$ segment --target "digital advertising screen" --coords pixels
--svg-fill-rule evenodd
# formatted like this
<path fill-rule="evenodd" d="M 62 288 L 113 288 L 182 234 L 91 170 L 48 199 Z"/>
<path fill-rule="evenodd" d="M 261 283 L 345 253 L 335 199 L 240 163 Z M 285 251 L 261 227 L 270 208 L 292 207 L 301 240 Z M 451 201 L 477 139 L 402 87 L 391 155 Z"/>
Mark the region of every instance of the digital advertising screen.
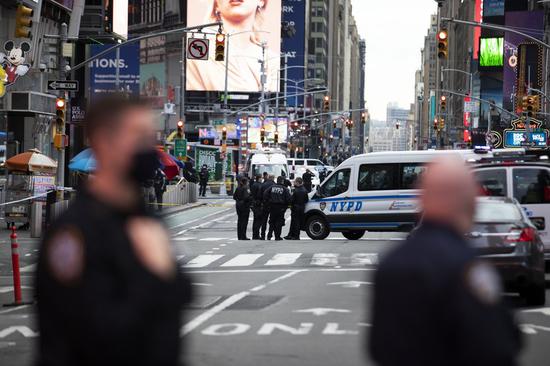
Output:
<path fill-rule="evenodd" d="M 503 66 L 504 56 L 504 38 L 480 38 L 480 48 L 479 65 L 482 67 L 496 67 Z"/>
<path fill-rule="evenodd" d="M 227 77 L 228 92 L 246 92 L 257 93 L 262 90 L 261 65 L 260 61 L 264 61 L 266 77 L 265 82 L 265 92 L 277 92 L 280 66 L 281 36 L 281 0 L 243 0 L 239 1 L 227 0 L 187 0 L 187 26 L 193 26 L 216 22 L 223 22 L 223 32 L 226 36 L 226 54 L 225 61 L 215 61 L 215 34 L 219 30 L 215 27 L 202 29 L 209 34 L 205 36 L 209 41 L 208 59 L 186 59 L 186 90 L 191 91 L 225 91 L 226 61 L 228 78 Z M 189 34 L 187 38 L 204 38 L 203 34 L 196 33 L 195 35 Z"/>
<path fill-rule="evenodd" d="M 278 142 L 281 143 L 286 143 L 288 139 L 288 118 L 278 118 L 278 126 L 276 129 L 275 122 L 275 117 L 268 117 L 262 122 L 259 117 L 248 117 L 248 143 L 254 143 L 258 144 L 261 143 L 261 131 L 262 125 L 265 130 L 265 142 L 270 143 L 274 143 L 275 132 L 277 131 L 279 135 Z"/>
<path fill-rule="evenodd" d="M 231 140 L 235 140 L 240 138 L 240 134 L 239 125 L 235 123 L 230 123 L 224 124 L 222 120 L 212 120 L 210 124 L 212 127 L 199 129 L 199 139 L 221 139 L 222 135 L 223 127 L 226 126 L 227 134 L 227 139 Z"/>

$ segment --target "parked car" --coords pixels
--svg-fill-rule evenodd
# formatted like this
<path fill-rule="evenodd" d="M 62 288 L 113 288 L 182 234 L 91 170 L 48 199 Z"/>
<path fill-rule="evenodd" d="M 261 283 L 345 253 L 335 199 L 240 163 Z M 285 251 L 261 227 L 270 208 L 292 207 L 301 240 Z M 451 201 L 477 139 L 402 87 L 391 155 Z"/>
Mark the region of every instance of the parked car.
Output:
<path fill-rule="evenodd" d="M 500 274 L 503 282 L 505 292 L 518 292 L 525 300 L 528 305 L 535 306 L 545 305 L 545 295 L 544 248 L 542 240 L 535 226 L 529 219 L 519 203 L 514 199 L 503 197 L 482 197 L 477 200 L 476 212 L 473 229 L 467 236 L 479 256 L 494 265 Z"/>

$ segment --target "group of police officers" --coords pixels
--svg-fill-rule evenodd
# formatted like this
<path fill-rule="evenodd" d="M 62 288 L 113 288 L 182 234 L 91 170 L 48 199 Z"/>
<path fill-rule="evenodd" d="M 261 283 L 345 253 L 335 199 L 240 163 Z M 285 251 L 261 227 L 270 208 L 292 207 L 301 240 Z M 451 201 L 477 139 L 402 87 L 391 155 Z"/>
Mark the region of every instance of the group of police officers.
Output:
<path fill-rule="evenodd" d="M 252 233 L 252 240 L 269 240 L 273 238 L 277 241 L 282 240 L 282 229 L 285 224 L 285 213 L 290 206 L 291 212 L 291 223 L 289 233 L 284 239 L 289 240 L 300 240 L 300 232 L 304 224 L 304 216 L 305 206 L 309 199 L 308 194 L 311 190 L 311 186 L 307 190 L 304 184 L 304 180 L 299 177 L 294 180 L 294 188 L 291 193 L 291 182 L 283 175 L 276 178 L 264 172 L 263 176 L 258 175 L 249 186 L 248 177 L 240 177 L 238 187 L 234 193 L 233 197 L 236 202 L 236 207 L 238 218 L 238 240 L 251 240 L 246 236 L 247 226 L 251 209 L 254 215 Z"/>

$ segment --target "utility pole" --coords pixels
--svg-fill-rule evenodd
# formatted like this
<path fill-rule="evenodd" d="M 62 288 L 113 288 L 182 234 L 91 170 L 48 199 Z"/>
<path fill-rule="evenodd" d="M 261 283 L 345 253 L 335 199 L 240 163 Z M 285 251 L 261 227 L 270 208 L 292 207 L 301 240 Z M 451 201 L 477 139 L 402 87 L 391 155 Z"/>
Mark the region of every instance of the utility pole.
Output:
<path fill-rule="evenodd" d="M 263 59 L 259 60 L 261 67 L 260 73 L 261 93 L 261 99 L 262 103 L 260 105 L 260 113 L 266 113 L 265 94 L 266 72 L 266 64 L 265 66 L 266 60 L 265 50 L 266 48 L 266 42 L 262 42 L 261 44 L 262 50 L 262 58 Z M 262 128 L 263 126 L 263 121 L 262 123 Z"/>
<path fill-rule="evenodd" d="M 67 61 L 63 55 L 63 45 L 68 41 L 68 27 L 66 23 L 61 24 L 58 48 L 58 76 L 60 80 L 66 79 L 66 68 L 68 65 Z M 58 148 L 57 155 L 58 159 L 57 160 L 58 165 L 57 170 L 57 186 L 64 187 L 65 183 L 64 179 L 65 175 L 65 140 L 63 137 L 63 141 Z M 70 107 L 68 104 L 68 92 L 64 90 L 61 94 L 65 101 L 65 120 L 67 120 L 70 114 Z M 66 128 L 65 123 L 63 123 L 59 132 L 64 138 Z"/>

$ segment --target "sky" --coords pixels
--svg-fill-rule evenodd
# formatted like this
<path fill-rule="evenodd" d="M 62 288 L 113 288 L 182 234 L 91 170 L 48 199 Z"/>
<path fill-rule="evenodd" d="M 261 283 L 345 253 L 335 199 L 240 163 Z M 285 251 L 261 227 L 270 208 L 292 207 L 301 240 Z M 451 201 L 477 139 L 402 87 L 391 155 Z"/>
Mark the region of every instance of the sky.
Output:
<path fill-rule="evenodd" d="M 386 116 L 386 107 L 389 102 L 396 102 L 402 107 L 408 108 L 414 99 L 414 85 L 415 71 L 420 68 L 420 51 L 424 44 L 424 37 L 427 33 L 430 21 L 430 15 L 437 11 L 437 3 L 433 0 L 352 0 L 353 12 L 361 37 L 366 40 L 366 95 L 367 105 L 372 119 L 385 120 Z"/>

